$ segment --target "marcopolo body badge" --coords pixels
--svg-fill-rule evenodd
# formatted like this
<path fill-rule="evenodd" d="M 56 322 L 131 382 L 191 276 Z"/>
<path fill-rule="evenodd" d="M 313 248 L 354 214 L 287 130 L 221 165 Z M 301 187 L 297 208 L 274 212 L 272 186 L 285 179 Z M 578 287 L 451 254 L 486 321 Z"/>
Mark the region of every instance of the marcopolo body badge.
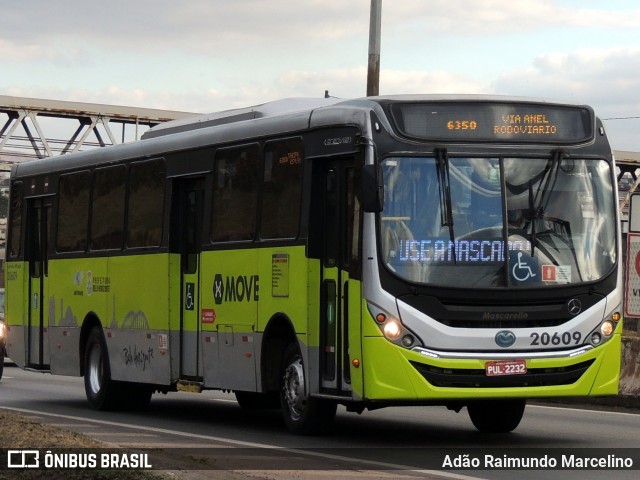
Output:
<path fill-rule="evenodd" d="M 510 331 L 504 330 L 497 333 L 495 337 L 495 341 L 497 345 L 504 348 L 512 346 L 516 340 L 516 335 Z"/>

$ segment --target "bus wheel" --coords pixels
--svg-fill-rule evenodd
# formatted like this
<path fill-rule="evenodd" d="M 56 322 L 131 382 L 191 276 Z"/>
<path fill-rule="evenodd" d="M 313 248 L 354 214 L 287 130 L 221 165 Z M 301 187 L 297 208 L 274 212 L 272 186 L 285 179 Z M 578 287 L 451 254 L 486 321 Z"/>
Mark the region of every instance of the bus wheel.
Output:
<path fill-rule="evenodd" d="M 86 397 L 93 408 L 100 410 L 106 410 L 114 408 L 118 402 L 119 397 L 118 390 L 118 386 L 111 380 L 108 353 L 105 340 L 102 331 L 99 327 L 94 327 L 89 334 L 85 350 L 85 366 L 84 381 Z"/>
<path fill-rule="evenodd" d="M 489 433 L 505 433 L 513 431 L 519 424 L 523 416 L 526 404 L 525 400 L 516 399 L 514 400 L 493 400 L 479 401 L 469 404 L 467 408 L 469 416 L 473 424 L 480 432 Z"/>
<path fill-rule="evenodd" d="M 4 367 L 4 361 L 5 357 L 4 350 L 2 346 L 0 346 L 0 379 L 2 379 Z"/>
<path fill-rule="evenodd" d="M 297 342 L 293 342 L 286 348 L 284 356 L 282 382 L 280 393 L 280 401 L 285 422 L 289 430 L 293 433 L 305 435 L 311 435 L 327 433 L 333 425 L 335 417 L 337 404 L 331 401 L 307 396 L 306 389 L 303 360 Z"/>

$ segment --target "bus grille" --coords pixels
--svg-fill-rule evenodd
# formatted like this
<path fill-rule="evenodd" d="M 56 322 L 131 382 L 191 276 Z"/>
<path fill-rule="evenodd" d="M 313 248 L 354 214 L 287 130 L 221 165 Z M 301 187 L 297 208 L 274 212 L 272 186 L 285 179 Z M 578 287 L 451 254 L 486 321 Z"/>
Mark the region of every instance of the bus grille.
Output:
<path fill-rule="evenodd" d="M 595 360 L 590 360 L 581 363 L 565 367 L 549 368 L 529 368 L 526 374 L 493 377 L 487 376 L 484 369 L 444 369 L 411 361 L 414 368 L 432 385 L 438 387 L 472 388 L 531 387 L 566 385 L 574 383 L 582 376 Z"/>

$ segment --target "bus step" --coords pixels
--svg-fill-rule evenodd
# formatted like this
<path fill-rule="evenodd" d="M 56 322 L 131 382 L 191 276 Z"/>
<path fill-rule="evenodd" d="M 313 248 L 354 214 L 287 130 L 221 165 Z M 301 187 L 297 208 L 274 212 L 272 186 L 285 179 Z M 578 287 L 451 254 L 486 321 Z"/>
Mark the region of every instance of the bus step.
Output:
<path fill-rule="evenodd" d="M 194 381 L 186 380 L 178 380 L 176 387 L 178 391 L 182 391 L 194 393 L 201 393 L 203 389 L 203 383 Z"/>

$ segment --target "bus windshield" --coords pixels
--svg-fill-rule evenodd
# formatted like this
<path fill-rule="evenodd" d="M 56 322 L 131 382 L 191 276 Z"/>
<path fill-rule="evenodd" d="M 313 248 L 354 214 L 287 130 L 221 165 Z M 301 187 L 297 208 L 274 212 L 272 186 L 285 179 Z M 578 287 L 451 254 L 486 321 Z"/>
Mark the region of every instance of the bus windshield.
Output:
<path fill-rule="evenodd" d="M 385 187 L 384 209 L 380 216 L 381 248 L 382 260 L 394 274 L 409 282 L 449 287 L 484 288 L 548 287 L 596 281 L 610 272 L 616 261 L 615 210 L 611 168 L 605 160 L 568 158 L 559 153 L 546 158 L 500 157 L 449 158 L 444 150 L 431 157 L 387 157 L 382 163 Z"/>

